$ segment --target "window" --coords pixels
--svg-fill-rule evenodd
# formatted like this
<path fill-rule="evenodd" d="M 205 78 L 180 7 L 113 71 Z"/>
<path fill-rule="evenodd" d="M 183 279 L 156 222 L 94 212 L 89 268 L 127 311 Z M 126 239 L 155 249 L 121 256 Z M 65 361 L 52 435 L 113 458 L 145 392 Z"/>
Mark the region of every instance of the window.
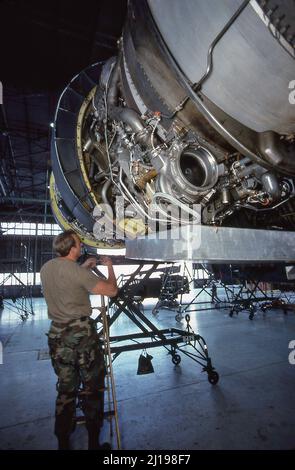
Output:
<path fill-rule="evenodd" d="M 56 224 L 29 223 L 15 222 L 2 222 L 0 225 L 1 234 L 5 236 L 6 235 L 32 235 L 32 236 L 36 235 L 36 228 L 37 230 L 37 235 L 47 235 L 54 236 L 60 233 L 63 230 Z"/>
<path fill-rule="evenodd" d="M 34 273 L 31 272 L 27 273 L 21 273 L 17 272 L 13 274 L 11 273 L 0 273 L 0 286 L 13 286 L 20 285 L 24 284 L 25 286 L 32 285 L 33 285 L 34 279 Z M 40 284 L 40 273 L 36 273 L 36 281 L 36 285 Z"/>

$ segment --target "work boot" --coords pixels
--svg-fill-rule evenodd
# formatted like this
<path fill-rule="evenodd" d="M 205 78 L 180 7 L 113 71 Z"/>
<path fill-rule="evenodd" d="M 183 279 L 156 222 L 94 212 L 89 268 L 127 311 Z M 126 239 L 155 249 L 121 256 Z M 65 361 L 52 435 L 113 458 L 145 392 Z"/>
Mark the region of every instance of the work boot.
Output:
<path fill-rule="evenodd" d="M 99 445 L 99 450 L 101 450 L 110 451 L 112 448 L 110 443 L 106 442 L 103 442 L 105 443 Z"/>
<path fill-rule="evenodd" d="M 69 437 L 67 436 L 61 436 L 57 437 L 58 441 L 58 450 L 70 450 L 70 446 Z"/>
<path fill-rule="evenodd" d="M 109 443 L 106 443 L 100 444 L 99 441 L 101 426 L 101 422 L 97 419 L 93 419 L 95 420 L 86 420 L 86 426 L 88 433 L 88 450 L 110 450 L 111 448 Z"/>
<path fill-rule="evenodd" d="M 96 431 L 91 430 L 89 431 L 88 432 L 88 450 L 98 450 L 100 446 L 99 445 L 99 431 L 95 430 Z"/>
<path fill-rule="evenodd" d="M 99 444 L 99 436 L 91 436 L 93 435 L 89 436 L 88 445 L 88 450 L 104 450 L 106 451 L 111 450 L 111 445 L 107 442 L 105 442 L 101 444 Z"/>

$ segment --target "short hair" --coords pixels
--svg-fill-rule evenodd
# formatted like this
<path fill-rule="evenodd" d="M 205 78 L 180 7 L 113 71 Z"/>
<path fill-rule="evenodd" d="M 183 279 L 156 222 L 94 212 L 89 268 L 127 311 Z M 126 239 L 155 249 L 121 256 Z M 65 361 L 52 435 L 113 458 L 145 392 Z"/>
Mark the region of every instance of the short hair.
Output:
<path fill-rule="evenodd" d="M 53 241 L 53 249 L 57 254 L 59 256 L 63 257 L 68 255 L 72 247 L 76 246 L 76 242 L 75 235 L 79 240 L 79 237 L 74 230 L 67 230 L 62 233 L 56 236 Z"/>

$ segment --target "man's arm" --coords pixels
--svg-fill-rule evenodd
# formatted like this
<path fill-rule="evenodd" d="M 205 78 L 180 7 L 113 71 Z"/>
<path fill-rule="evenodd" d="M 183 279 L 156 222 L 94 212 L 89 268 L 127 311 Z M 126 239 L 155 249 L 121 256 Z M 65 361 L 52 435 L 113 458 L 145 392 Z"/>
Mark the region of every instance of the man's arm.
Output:
<path fill-rule="evenodd" d="M 110 297 L 114 297 L 118 294 L 118 289 L 115 274 L 113 268 L 112 262 L 110 258 L 106 256 L 102 256 L 100 259 L 102 265 L 103 265 L 107 266 L 108 270 L 108 277 L 106 280 L 102 279 L 99 279 L 97 283 L 91 291 L 92 294 L 106 295 Z"/>

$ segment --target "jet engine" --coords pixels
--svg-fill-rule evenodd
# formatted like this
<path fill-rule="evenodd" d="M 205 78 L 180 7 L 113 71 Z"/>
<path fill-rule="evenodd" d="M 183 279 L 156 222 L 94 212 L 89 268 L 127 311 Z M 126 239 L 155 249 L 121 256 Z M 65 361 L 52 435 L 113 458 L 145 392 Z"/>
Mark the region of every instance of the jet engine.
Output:
<path fill-rule="evenodd" d="M 52 159 L 51 202 L 56 219 L 65 228 L 73 227 L 90 246 L 121 248 L 125 238 L 142 235 L 183 223 L 194 223 L 283 230 L 295 230 L 295 212 L 295 13 L 294 2 L 287 0 L 130 0 L 124 32 L 118 43 L 118 55 L 103 63 L 97 63 L 78 74 L 67 86 L 58 103 L 52 138 Z"/>

